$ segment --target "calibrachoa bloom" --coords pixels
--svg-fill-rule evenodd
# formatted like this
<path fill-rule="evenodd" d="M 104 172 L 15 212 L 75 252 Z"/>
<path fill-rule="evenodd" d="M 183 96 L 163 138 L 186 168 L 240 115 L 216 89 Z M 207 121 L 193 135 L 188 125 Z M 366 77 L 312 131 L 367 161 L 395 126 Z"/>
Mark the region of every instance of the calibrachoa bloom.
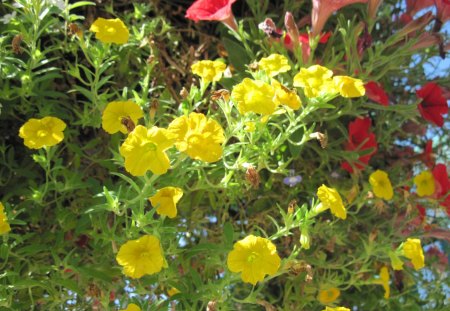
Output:
<path fill-rule="evenodd" d="M 329 304 L 334 302 L 340 295 L 340 290 L 337 288 L 333 288 L 335 287 L 324 290 L 321 290 L 318 295 L 317 299 L 323 304 Z"/>
<path fill-rule="evenodd" d="M 302 104 L 300 98 L 294 90 L 291 90 L 287 88 L 276 80 L 272 80 L 271 84 L 275 89 L 275 93 L 276 99 L 279 103 L 279 104 L 287 106 L 294 110 L 296 110 L 300 108 Z"/>
<path fill-rule="evenodd" d="M 139 105 L 131 101 L 113 101 L 108 104 L 103 112 L 102 119 L 102 127 L 108 134 L 113 134 L 119 131 L 125 134 L 129 132 L 125 122 L 124 121 L 130 118 L 134 125 L 139 119 L 143 117 L 143 112 Z"/>
<path fill-rule="evenodd" d="M 338 307 L 332 308 L 334 307 L 328 307 L 328 306 L 323 310 L 321 311 L 351 311 L 350 309 L 343 307 Z"/>
<path fill-rule="evenodd" d="M 414 182 L 417 187 L 417 193 L 420 197 L 432 195 L 434 193 L 435 189 L 435 185 L 434 178 L 431 172 L 429 171 L 423 171 L 418 175 L 414 177 Z"/>
<path fill-rule="evenodd" d="M 333 82 L 337 90 L 339 91 L 340 95 L 346 98 L 350 98 L 359 97 L 363 96 L 365 93 L 365 88 L 363 83 L 362 80 L 353 78 L 348 76 L 334 76 L 333 78 Z"/>
<path fill-rule="evenodd" d="M 389 271 L 387 267 L 385 266 L 383 266 L 380 271 L 380 278 L 377 283 L 383 286 L 383 287 L 385 291 L 384 298 L 387 299 L 390 297 L 390 288 L 389 284 L 390 280 Z"/>
<path fill-rule="evenodd" d="M 387 173 L 381 170 L 377 170 L 371 174 L 369 178 L 369 182 L 371 185 L 375 196 L 388 200 L 392 199 L 393 195 L 393 189 Z"/>
<path fill-rule="evenodd" d="M 168 290 L 167 291 L 167 295 L 168 293 L 169 297 L 171 297 L 181 292 L 177 289 L 178 288 L 173 287 Z"/>
<path fill-rule="evenodd" d="M 448 214 L 450 215 L 450 182 L 448 174 L 446 164 L 437 164 L 434 168 L 432 172 L 435 182 L 435 189 L 434 196 L 441 201 L 440 205 L 446 208 Z"/>
<path fill-rule="evenodd" d="M 278 271 L 281 260 L 277 253 L 275 245 L 269 240 L 265 238 L 250 235 L 235 243 L 233 249 L 229 254 L 227 260 L 227 264 L 230 271 L 238 273 L 242 272 L 241 277 L 243 281 L 254 285 L 258 282 L 263 281 L 265 275 L 273 275 Z"/>
<path fill-rule="evenodd" d="M 420 89 L 416 91 L 417 96 L 423 100 L 419 103 L 418 108 L 423 118 L 431 122 L 440 127 L 442 127 L 444 123 L 443 115 L 448 114 L 448 108 L 447 101 L 442 94 L 442 89 L 435 83 L 429 82 Z"/>
<path fill-rule="evenodd" d="M 307 68 L 301 68 L 300 72 L 294 76 L 294 81 L 293 85 L 296 87 L 300 87 L 304 88 L 305 96 L 309 98 L 313 98 L 318 96 L 322 93 L 335 93 L 336 91 L 332 79 L 333 72 L 325 67 L 318 65 L 314 65 Z"/>
<path fill-rule="evenodd" d="M 246 77 L 242 82 L 234 86 L 231 96 L 232 96 L 234 102 L 237 103 L 237 108 L 241 114 L 245 114 L 248 112 L 252 112 L 264 115 L 271 115 L 275 110 L 278 105 L 275 96 L 275 88 L 265 82 L 257 80 L 252 80 Z"/>
<path fill-rule="evenodd" d="M 423 248 L 422 250 L 421 241 L 418 239 L 414 239 L 408 238 L 406 242 L 404 242 L 402 251 L 404 256 L 410 259 L 413 265 L 415 270 L 419 270 L 421 269 L 425 266 L 424 259 Z"/>
<path fill-rule="evenodd" d="M 352 164 L 358 169 L 364 169 L 365 165 L 367 165 L 372 155 L 376 153 L 377 149 L 377 144 L 375 135 L 370 130 L 371 124 L 371 120 L 368 116 L 364 118 L 358 118 L 349 124 L 349 138 L 345 148 L 348 151 L 357 151 L 361 152 L 372 148 L 372 151 L 366 155 L 358 157 L 358 162 Z M 353 167 L 347 162 L 343 162 L 341 167 L 346 170 L 350 173 L 353 173 Z"/>
<path fill-rule="evenodd" d="M 175 137 L 175 147 L 181 152 L 186 153 L 189 157 L 207 162 L 217 162 L 222 156 L 223 149 L 221 145 L 225 139 L 223 130 L 219 123 L 212 119 L 208 119 L 204 114 L 191 112 L 188 116 L 182 116 L 177 118 L 170 123 L 168 129 Z"/>
<path fill-rule="evenodd" d="M 265 58 L 263 58 L 258 62 L 258 66 L 260 70 L 264 70 L 268 76 L 273 77 L 281 73 L 289 71 L 291 68 L 289 64 L 288 65 L 288 60 L 284 55 L 276 54 L 271 54 L 271 55 Z"/>
<path fill-rule="evenodd" d="M 170 161 L 164 151 L 169 148 L 174 144 L 174 135 L 167 130 L 155 126 L 149 129 L 139 124 L 128 136 L 119 149 L 120 154 L 125 158 L 125 169 L 132 175 L 137 176 L 141 176 L 145 174 L 148 169 L 155 174 L 161 175 L 167 172 L 170 167 Z"/>
<path fill-rule="evenodd" d="M 223 73 L 226 69 L 226 64 L 220 61 L 203 60 L 193 64 L 191 67 L 192 72 L 197 75 L 201 77 L 205 82 L 214 82 L 219 81 L 222 77 Z"/>
<path fill-rule="evenodd" d="M 120 248 L 116 258 L 117 262 L 124 268 L 123 273 L 127 276 L 133 278 L 139 278 L 145 275 L 150 275 L 161 271 L 164 263 L 164 259 L 163 257 L 159 239 L 155 236 L 151 235 L 146 235 L 136 240 L 131 240 L 122 245 Z"/>
<path fill-rule="evenodd" d="M 155 195 L 149 198 L 150 202 L 151 202 L 152 206 L 156 208 L 156 212 L 160 215 L 165 215 L 170 218 L 174 218 L 177 214 L 177 210 L 176 205 L 183 195 L 182 189 L 175 187 L 165 187 L 157 191 Z"/>
<path fill-rule="evenodd" d="M 11 229 L 7 219 L 6 213 L 4 211 L 4 207 L 2 203 L 0 201 L 0 235 L 4 234 L 10 231 Z"/>
<path fill-rule="evenodd" d="M 119 311 L 141 311 L 141 308 L 137 305 L 133 303 L 130 304 L 129 303 L 126 309 L 122 309 Z"/>
<path fill-rule="evenodd" d="M 129 32 L 123 21 L 117 18 L 115 19 L 111 19 L 97 18 L 90 28 L 90 32 L 95 32 L 95 37 L 99 40 L 104 43 L 109 43 L 124 44 L 128 42 L 129 36 Z"/>
<path fill-rule="evenodd" d="M 45 146 L 49 147 L 57 144 L 61 142 L 64 138 L 64 134 L 63 132 L 67 125 L 61 119 L 54 117 L 47 116 L 41 119 L 35 119 L 33 118 L 29 120 L 20 128 L 19 132 L 19 136 L 24 139 L 25 146 L 31 149 L 39 149 Z"/>
<path fill-rule="evenodd" d="M 199 20 L 218 21 L 223 22 L 232 29 L 237 30 L 237 26 L 232 12 L 231 6 L 237 0 L 197 0 L 189 7 L 186 13 L 186 18 L 193 20 L 197 23 Z"/>
<path fill-rule="evenodd" d="M 319 209 L 320 212 L 329 208 L 333 214 L 337 217 L 342 219 L 346 219 L 347 215 L 345 207 L 339 194 L 336 189 L 327 187 L 326 185 L 321 185 L 317 191 L 317 195 L 322 205 Z"/>

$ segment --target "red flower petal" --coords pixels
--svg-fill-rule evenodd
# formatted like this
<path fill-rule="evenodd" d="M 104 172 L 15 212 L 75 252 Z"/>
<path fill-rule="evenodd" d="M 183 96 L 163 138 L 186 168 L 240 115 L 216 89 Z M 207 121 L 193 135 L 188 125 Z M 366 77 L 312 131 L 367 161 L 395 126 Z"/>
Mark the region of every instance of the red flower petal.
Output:
<path fill-rule="evenodd" d="M 366 94 L 367 97 L 371 100 L 384 106 L 388 106 L 389 104 L 389 97 L 379 83 L 373 81 L 369 81 L 369 82 L 365 84 Z"/>
<path fill-rule="evenodd" d="M 186 18 L 196 21 L 203 20 L 207 20 L 211 21 L 213 20 L 218 21 L 225 20 L 232 15 L 231 5 L 237 0 L 196 0 L 188 9 L 186 13 Z"/>
<path fill-rule="evenodd" d="M 446 165 L 442 164 L 437 164 L 432 171 L 435 181 L 435 193 L 434 193 L 437 198 L 445 197 L 450 189 L 450 181 L 448 176 L 447 169 Z"/>
<path fill-rule="evenodd" d="M 448 109 L 447 100 L 443 97 L 442 93 L 442 89 L 435 83 L 429 82 L 422 88 L 416 91 L 416 95 L 420 98 L 422 98 L 422 102 L 417 106 L 423 118 L 435 124 L 442 128 L 444 121 L 443 115 L 448 113 Z"/>

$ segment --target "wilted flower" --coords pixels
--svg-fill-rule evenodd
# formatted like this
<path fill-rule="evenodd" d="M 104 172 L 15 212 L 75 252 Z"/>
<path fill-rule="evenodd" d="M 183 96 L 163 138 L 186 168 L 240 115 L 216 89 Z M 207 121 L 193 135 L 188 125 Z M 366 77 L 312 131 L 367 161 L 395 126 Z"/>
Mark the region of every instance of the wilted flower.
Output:
<path fill-rule="evenodd" d="M 197 0 L 187 9 L 186 14 L 186 18 L 193 20 L 197 22 L 201 20 L 214 21 L 221 21 L 230 28 L 237 31 L 237 25 L 235 20 L 233 14 L 231 7 L 236 0 Z"/>
<path fill-rule="evenodd" d="M 275 96 L 275 89 L 270 85 L 265 82 L 257 80 L 252 80 L 246 77 L 242 82 L 234 86 L 231 96 L 236 104 L 238 109 L 241 114 L 245 114 L 248 112 L 253 112 L 265 115 L 271 115 L 275 110 L 278 105 Z"/>
<path fill-rule="evenodd" d="M 49 147 L 57 144 L 61 142 L 64 138 L 64 134 L 63 132 L 67 125 L 60 119 L 56 117 L 50 117 L 48 116 L 41 119 L 35 119 L 33 118 L 29 120 L 20 128 L 19 132 L 19 136 L 24 139 L 25 146 L 31 149 L 39 149 L 45 146 Z"/>
<path fill-rule="evenodd" d="M 403 243 L 403 246 L 402 251 L 404 256 L 410 259 L 415 269 L 415 270 L 419 270 L 423 268 L 425 266 L 424 259 L 423 248 L 422 250 L 421 241 L 418 239 L 414 239 L 408 238 L 406 242 Z"/>
<path fill-rule="evenodd" d="M 250 183 L 254 189 L 257 189 L 259 187 L 260 181 L 259 173 L 253 165 L 249 165 L 247 168 L 245 175 L 245 177 L 246 181 Z"/>
<path fill-rule="evenodd" d="M 125 158 L 125 168 L 132 176 L 141 176 L 145 174 L 148 169 L 155 174 L 161 175 L 167 172 L 170 167 L 170 161 L 164 151 L 169 148 L 174 144 L 175 138 L 168 130 L 159 128 L 155 126 L 150 129 L 138 124 L 133 132 L 130 133 L 119 149 L 120 154 Z"/>
<path fill-rule="evenodd" d="M 326 305 L 327 304 L 333 303 L 340 295 L 340 290 L 337 288 L 333 287 L 325 290 L 321 290 L 319 293 L 317 298 L 320 302 L 321 303 Z"/>
<path fill-rule="evenodd" d="M 181 152 L 186 153 L 189 157 L 207 162 L 217 162 L 222 156 L 223 149 L 221 145 L 225 139 L 223 130 L 219 123 L 212 119 L 208 119 L 204 114 L 191 112 L 188 116 L 182 116 L 177 118 L 170 123 L 168 129 L 175 137 L 175 147 Z"/>
<path fill-rule="evenodd" d="M 268 76 L 273 77 L 281 73 L 289 71 L 291 68 L 288 62 L 288 60 L 284 55 L 276 54 L 272 54 L 267 57 L 261 59 L 258 63 L 258 67 L 260 70 L 264 70 Z"/>
<path fill-rule="evenodd" d="M 9 225 L 6 214 L 4 210 L 4 207 L 1 201 L 0 203 L 0 235 L 4 234 L 10 231 L 11 231 L 10 225 Z"/>
<path fill-rule="evenodd" d="M 119 131 L 125 134 L 129 132 L 124 120 L 131 119 L 134 125 L 136 124 L 139 119 L 143 117 L 143 112 L 139 105 L 131 101 L 113 101 L 108 104 L 103 112 L 102 117 L 102 127 L 108 134 L 113 134 Z"/>
<path fill-rule="evenodd" d="M 120 248 L 116 258 L 117 262 L 124 268 L 123 273 L 127 276 L 133 278 L 139 278 L 145 275 L 150 275 L 158 272 L 162 269 L 164 262 L 162 251 L 159 239 L 155 236 L 151 235 L 146 235 L 136 240 L 131 240 L 122 245 Z"/>
<path fill-rule="evenodd" d="M 444 123 L 443 115 L 448 113 L 448 108 L 447 101 L 442 94 L 442 89 L 437 84 L 433 82 L 429 82 L 420 89 L 416 91 L 417 96 L 423 100 L 419 103 L 418 108 L 423 118 L 431 122 L 440 127 L 442 127 Z"/>
<path fill-rule="evenodd" d="M 370 81 L 365 84 L 365 88 L 366 92 L 365 95 L 371 100 L 384 106 L 388 106 L 389 104 L 389 97 L 379 83 L 378 83 L 374 81 Z"/>
<path fill-rule="evenodd" d="M 109 19 L 99 18 L 91 25 L 90 30 L 91 32 L 95 32 L 95 37 L 99 40 L 104 43 L 109 43 L 124 44 L 128 42 L 129 36 L 129 32 L 127 28 L 123 22 L 119 18 L 113 19 Z"/>
<path fill-rule="evenodd" d="M 119 311 L 141 311 L 141 308 L 137 305 L 133 303 L 130 304 L 129 303 L 126 309 L 122 309 Z"/>
<path fill-rule="evenodd" d="M 363 96 L 365 93 L 365 89 L 362 80 L 353 78 L 348 76 L 334 76 L 333 78 L 333 82 L 337 90 L 339 91 L 340 95 L 346 98 L 350 98 L 359 97 Z"/>
<path fill-rule="evenodd" d="M 269 240 L 265 238 L 250 235 L 235 243 L 232 251 L 228 254 L 227 263 L 229 270 L 236 273 L 242 272 L 241 277 L 243 281 L 254 285 L 258 282 L 263 281 L 265 275 L 273 275 L 278 271 L 281 260 L 276 251 L 276 246 Z"/>
<path fill-rule="evenodd" d="M 206 82 L 216 82 L 220 80 L 226 68 L 226 64 L 221 61 L 202 60 L 202 61 L 197 62 L 190 67 L 193 73 L 199 76 Z"/>
<path fill-rule="evenodd" d="M 417 187 L 417 194 L 421 197 L 425 196 L 429 196 L 433 194 L 435 190 L 435 185 L 434 178 L 431 172 L 429 171 L 423 171 L 418 175 L 414 177 L 414 183 Z"/>
<path fill-rule="evenodd" d="M 165 187 L 157 191 L 155 195 L 149 198 L 150 203 L 151 202 L 152 206 L 156 208 L 156 212 L 160 215 L 164 215 L 170 217 L 168 218 L 173 218 L 177 216 L 177 209 L 176 205 L 183 195 L 182 189 L 175 187 Z"/>
<path fill-rule="evenodd" d="M 369 178 L 369 182 L 371 185 L 375 196 L 388 200 L 392 199 L 393 195 L 393 189 L 387 173 L 381 170 L 377 170 L 371 174 Z"/>
<path fill-rule="evenodd" d="M 337 217 L 345 220 L 347 216 L 346 210 L 341 197 L 336 189 L 327 187 L 326 185 L 321 185 L 317 191 L 317 195 L 322 205 L 319 209 L 320 212 L 329 208 L 333 214 Z"/>
<path fill-rule="evenodd" d="M 335 93 L 336 91 L 334 87 L 333 80 L 331 79 L 333 72 L 325 67 L 318 65 L 314 65 L 307 68 L 301 68 L 300 72 L 294 76 L 294 86 L 304 88 L 305 94 L 308 98 L 313 98 L 318 96 L 324 93 Z"/>

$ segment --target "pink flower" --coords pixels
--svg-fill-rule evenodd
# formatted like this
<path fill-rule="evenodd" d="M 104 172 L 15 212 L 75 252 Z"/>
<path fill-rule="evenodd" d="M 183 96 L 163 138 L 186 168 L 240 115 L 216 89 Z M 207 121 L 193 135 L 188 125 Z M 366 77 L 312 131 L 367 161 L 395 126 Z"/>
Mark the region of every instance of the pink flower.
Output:
<path fill-rule="evenodd" d="M 388 96 L 380 84 L 374 81 L 370 81 L 365 84 L 366 93 L 365 95 L 371 100 L 384 106 L 388 106 L 389 104 L 389 98 Z"/>
<path fill-rule="evenodd" d="M 448 108 L 447 101 L 442 94 L 442 89 L 437 84 L 433 82 L 429 82 L 420 89 L 416 91 L 416 95 L 422 99 L 421 103 L 417 106 L 423 118 L 435 124 L 440 127 L 442 127 L 444 122 L 443 114 L 444 115 L 448 113 Z"/>
<path fill-rule="evenodd" d="M 313 0 L 312 19 L 312 36 L 315 36 L 321 33 L 324 26 L 329 17 L 335 12 L 341 8 L 348 5 L 356 3 L 367 3 L 369 0 Z"/>
<path fill-rule="evenodd" d="M 237 27 L 231 7 L 236 0 L 197 0 L 188 8 L 186 14 L 186 18 L 193 20 L 197 22 L 201 20 L 214 21 L 220 21 L 226 24 L 227 26 L 236 31 Z"/>

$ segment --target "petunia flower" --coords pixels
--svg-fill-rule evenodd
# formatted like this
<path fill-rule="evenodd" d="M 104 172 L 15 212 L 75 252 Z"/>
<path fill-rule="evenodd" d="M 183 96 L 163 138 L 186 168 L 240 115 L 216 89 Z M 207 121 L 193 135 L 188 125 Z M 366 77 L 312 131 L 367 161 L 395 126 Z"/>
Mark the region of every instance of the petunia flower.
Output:
<path fill-rule="evenodd" d="M 415 270 L 419 270 L 423 268 L 425 266 L 424 259 L 423 248 L 422 250 L 421 241 L 418 239 L 413 238 L 415 239 L 408 238 L 406 242 L 403 243 L 402 250 L 403 255 L 409 259 L 410 259 L 413 265 Z"/>
<path fill-rule="evenodd" d="M 333 82 L 336 88 L 339 92 L 342 97 L 349 98 L 360 97 L 364 95 L 365 93 L 365 88 L 363 83 L 362 80 L 353 78 L 348 76 L 334 76 L 333 78 Z"/>
<path fill-rule="evenodd" d="M 186 14 L 186 18 L 190 19 L 196 22 L 201 20 L 212 21 L 221 21 L 232 30 L 237 31 L 238 28 L 231 8 L 232 4 L 237 0 L 197 0 L 187 9 Z"/>
<path fill-rule="evenodd" d="M 119 149 L 120 154 L 125 158 L 125 168 L 132 176 L 143 176 L 149 169 L 154 174 L 163 175 L 170 167 L 170 161 L 164 151 L 173 146 L 175 140 L 175 136 L 167 130 L 155 126 L 149 129 L 139 124 L 128 136 Z"/>
<path fill-rule="evenodd" d="M 366 95 L 365 93 L 365 95 L 371 100 L 384 106 L 388 106 L 389 104 L 389 98 L 388 96 L 380 84 L 374 81 L 370 81 L 365 84 Z"/>
<path fill-rule="evenodd" d="M 296 87 L 300 87 L 304 88 L 305 94 L 306 97 L 311 98 L 317 97 L 324 93 L 335 93 L 336 91 L 334 87 L 333 80 L 331 79 L 333 72 L 327 68 L 319 65 L 314 65 L 307 68 L 301 68 L 299 73 L 294 76 L 294 80 L 293 85 Z"/>
<path fill-rule="evenodd" d="M 393 189 L 387 173 L 381 170 L 377 170 L 371 174 L 369 178 L 369 182 L 371 185 L 375 196 L 388 200 L 392 199 L 393 195 Z"/>
<path fill-rule="evenodd" d="M 126 120 L 131 120 L 134 126 L 139 119 L 143 117 L 143 112 L 139 105 L 131 101 L 113 101 L 108 104 L 103 112 L 102 117 L 102 127 L 107 133 L 112 134 L 120 131 L 124 134 L 128 133 L 130 129 L 127 126 Z"/>
<path fill-rule="evenodd" d="M 257 113 L 263 115 L 269 115 L 273 114 L 278 104 L 275 97 L 275 88 L 265 82 L 258 80 L 253 80 L 245 77 L 242 82 L 234 86 L 231 95 L 233 99 L 234 103 L 236 103 L 238 109 L 241 114 L 245 114 L 249 112 Z"/>
<path fill-rule="evenodd" d="M 11 229 L 7 219 L 6 213 L 5 213 L 3 204 L 0 201 L 0 235 L 8 233 Z"/>
<path fill-rule="evenodd" d="M 450 214 L 450 181 L 447 170 L 447 166 L 444 164 L 438 164 L 433 168 L 432 173 L 434 178 L 435 184 L 435 189 L 434 196 L 440 201 L 440 205 L 446 208 L 447 214 Z"/>
<path fill-rule="evenodd" d="M 95 33 L 95 37 L 99 40 L 104 43 L 108 43 L 123 44 L 127 43 L 129 38 L 129 32 L 123 21 L 117 18 L 115 19 L 109 19 L 99 18 L 94 21 L 90 28 L 90 31 Z"/>
<path fill-rule="evenodd" d="M 432 195 L 435 191 L 435 183 L 434 178 L 431 172 L 429 171 L 424 171 L 419 174 L 419 175 L 415 176 L 413 181 L 417 188 L 417 193 L 420 197 Z"/>
<path fill-rule="evenodd" d="M 117 262 L 123 267 L 123 273 L 127 276 L 133 278 L 140 278 L 145 275 L 150 275 L 158 272 L 162 269 L 164 262 L 162 251 L 159 239 L 155 236 L 151 235 L 146 235 L 136 240 L 130 240 L 121 246 L 116 257 Z"/>
<path fill-rule="evenodd" d="M 323 211 L 330 208 L 332 214 L 333 214 L 337 217 L 345 220 L 347 216 L 347 213 L 341 197 L 337 190 L 333 188 L 328 187 L 324 184 L 317 189 L 317 195 L 321 203 L 316 212 L 318 213 Z"/>
<path fill-rule="evenodd" d="M 137 305 L 133 303 L 129 304 L 128 305 L 126 308 L 127 309 L 122 309 L 119 311 L 141 311 L 141 308 Z"/>
<path fill-rule="evenodd" d="M 197 75 L 201 77 L 207 83 L 219 81 L 222 77 L 223 74 L 226 69 L 226 64 L 221 61 L 202 60 L 193 64 L 191 67 L 192 72 Z"/>
<path fill-rule="evenodd" d="M 175 145 L 178 150 L 186 154 L 193 159 L 201 160 L 207 162 L 217 162 L 222 156 L 223 151 L 221 146 L 225 139 L 223 129 L 217 121 L 207 118 L 204 114 L 191 112 L 188 116 L 182 116 L 177 118 L 170 123 L 168 129 L 175 137 Z"/>
<path fill-rule="evenodd" d="M 443 115 L 448 114 L 448 108 L 447 101 L 442 94 L 442 90 L 439 85 L 433 82 L 429 82 L 420 89 L 415 92 L 417 96 L 422 99 L 421 103 L 417 106 L 423 118 L 431 122 L 440 127 L 442 127 L 444 123 Z"/>
<path fill-rule="evenodd" d="M 267 57 L 263 58 L 258 62 L 258 66 L 259 70 L 261 70 L 265 71 L 268 76 L 273 77 L 279 74 L 279 73 L 283 73 L 289 71 L 291 68 L 288 62 L 288 60 L 284 55 L 276 54 L 272 54 Z"/>
<path fill-rule="evenodd" d="M 345 146 L 346 151 L 356 151 L 360 152 L 365 151 L 366 154 L 358 158 L 358 162 L 352 163 L 355 168 L 362 170 L 367 165 L 372 155 L 376 153 L 377 149 L 377 144 L 375 135 L 370 130 L 371 124 L 371 120 L 368 116 L 364 118 L 358 118 L 352 122 L 349 123 L 349 137 L 348 141 Z M 355 172 L 352 166 L 348 161 L 342 163 L 341 167 L 351 173 Z M 368 154 L 366 150 L 370 150 L 368 149 L 372 149 Z"/>
<path fill-rule="evenodd" d="M 324 304 L 324 305 L 333 303 L 337 299 L 338 299 L 341 293 L 339 289 L 334 287 L 325 290 L 321 290 L 318 295 L 317 299 L 318 299 L 320 303 Z"/>
<path fill-rule="evenodd" d="M 294 110 L 296 110 L 300 108 L 302 104 L 301 100 L 297 93 L 296 94 L 295 90 L 291 90 L 287 88 L 279 82 L 274 79 L 272 79 L 271 84 L 275 89 L 275 95 L 276 99 L 279 103 L 279 104 L 287 106 Z"/>
<path fill-rule="evenodd" d="M 312 19 L 312 35 L 315 36 L 321 33 L 324 26 L 329 17 L 335 12 L 345 6 L 356 3 L 367 3 L 368 0 L 313 0 Z"/>
<path fill-rule="evenodd" d="M 239 241 L 234 244 L 233 249 L 228 255 L 227 260 L 227 266 L 231 272 L 241 273 L 241 277 L 244 282 L 256 285 L 256 283 L 264 280 L 265 275 L 274 275 L 279 269 L 281 260 L 277 253 L 276 246 L 269 240 L 265 238 L 250 235 Z"/>
<path fill-rule="evenodd" d="M 23 125 L 21 127 L 19 131 L 19 136 L 24 139 L 25 146 L 31 149 L 39 149 L 45 146 L 49 147 L 57 144 L 61 142 L 64 138 L 64 134 L 63 132 L 66 127 L 66 124 L 60 118 L 47 116 L 41 119 L 35 119 L 33 118 L 29 120 Z"/>
<path fill-rule="evenodd" d="M 387 299 L 390 297 L 390 284 L 389 286 L 390 279 L 388 267 L 384 266 L 380 269 L 380 278 L 375 280 L 374 283 L 382 285 L 385 291 L 384 298 Z"/>
<path fill-rule="evenodd" d="M 160 215 L 164 215 L 170 217 L 168 218 L 173 218 L 177 216 L 177 209 L 176 205 L 183 195 L 182 189 L 175 187 L 165 187 L 157 191 L 155 195 L 149 198 L 150 203 L 151 202 L 152 206 L 156 208 L 156 212 Z"/>

